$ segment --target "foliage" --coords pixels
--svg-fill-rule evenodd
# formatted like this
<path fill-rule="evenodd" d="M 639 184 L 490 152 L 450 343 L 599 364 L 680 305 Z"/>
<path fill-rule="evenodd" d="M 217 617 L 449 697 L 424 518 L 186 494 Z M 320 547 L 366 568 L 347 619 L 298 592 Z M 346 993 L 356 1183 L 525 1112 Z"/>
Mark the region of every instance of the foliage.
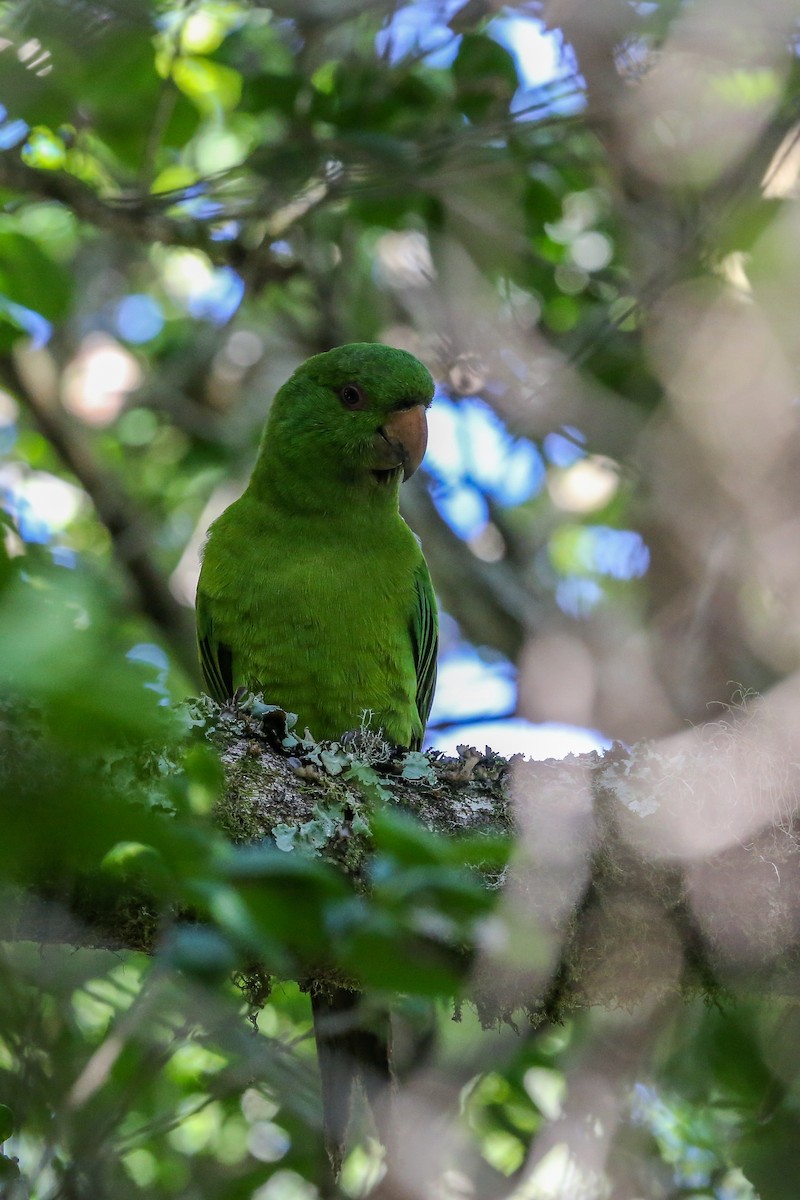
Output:
<path fill-rule="evenodd" d="M 2 887 L 35 889 L 42 948 L 9 937 L 0 960 L 0 1191 L 12 1198 L 192 1196 L 289 1200 L 336 1193 L 324 1163 L 308 1000 L 293 981 L 257 997 L 263 968 L 291 981 L 321 957 L 364 986 L 366 1008 L 394 1002 L 401 1078 L 398 1170 L 415 1194 L 621 1196 L 793 1197 L 797 1187 L 799 1051 L 793 978 L 782 1001 L 756 1002 L 746 945 L 719 963 L 722 987 L 751 997 L 724 1012 L 664 1002 L 631 1014 L 600 1012 L 560 1027 L 485 1032 L 467 1004 L 451 1018 L 467 941 L 478 957 L 502 947 L 510 977 L 524 966 L 545 991 L 558 980 L 557 932 L 570 923 L 573 878 L 559 873 L 578 834 L 569 819 L 531 832 L 543 885 L 538 909 L 495 912 L 454 848 L 391 815 L 369 766 L 342 749 L 320 752 L 319 769 L 359 776 L 376 851 L 370 890 L 356 890 L 314 852 L 338 814 L 322 807 L 310 827 L 276 827 L 274 845 L 234 846 L 210 825 L 222 771 L 174 712 L 196 683 L 190 607 L 201 535 L 251 466 L 269 397 L 299 360 L 338 342 L 381 338 L 419 353 L 440 381 L 427 478 L 406 488 L 406 515 L 422 536 L 445 610 L 445 660 L 472 641 L 486 674 L 513 658 L 524 716 L 594 726 L 627 740 L 672 734 L 730 696 L 730 679 L 758 688 L 792 680 L 800 651 L 796 525 L 795 339 L 797 30 L 792 6 L 603 0 L 582 4 L 248 3 L 231 0 L 21 0 L 0 5 L 0 531 Z M 143 912 L 161 924 L 155 954 L 66 947 L 63 896 L 72 892 L 96 911 L 128 897 L 131 940 Z M 340 1188 L 355 1197 L 373 1181 L 381 1158 L 362 1117 Z M 530 81 L 528 44 L 557 57 L 546 81 Z M 690 865 L 712 822 L 699 798 Z M 783 753 L 791 766 L 795 707 L 787 698 Z M 739 879 L 714 913 L 748 898 Z M 425 759 L 408 755 L 404 775 L 425 777 Z"/>

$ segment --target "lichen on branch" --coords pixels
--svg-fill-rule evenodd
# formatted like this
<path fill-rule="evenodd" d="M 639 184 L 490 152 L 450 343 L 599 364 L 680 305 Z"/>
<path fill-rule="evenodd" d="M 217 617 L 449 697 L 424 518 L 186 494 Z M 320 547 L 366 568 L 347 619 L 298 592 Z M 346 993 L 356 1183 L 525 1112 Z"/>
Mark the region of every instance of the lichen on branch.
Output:
<path fill-rule="evenodd" d="M 218 781 L 208 784 L 206 822 L 235 847 L 267 849 L 277 863 L 318 861 L 339 874 L 362 903 L 380 908 L 393 872 L 403 876 L 402 937 L 419 946 L 446 950 L 455 993 L 476 1003 L 483 1021 L 561 1019 L 573 1009 L 595 1005 L 628 1007 L 674 994 L 718 1000 L 731 990 L 789 988 L 800 963 L 798 924 L 800 869 L 794 812 L 797 767 L 766 750 L 764 710 L 758 706 L 674 740 L 538 763 L 460 746 L 457 756 L 392 750 L 367 724 L 336 742 L 317 742 L 282 710 L 258 697 L 242 697 L 223 708 L 204 696 L 180 707 L 184 740 L 170 751 L 120 754 L 108 770 L 118 794 L 147 779 L 151 804 L 168 813 L 170 788 L 186 774 L 186 762 L 217 763 Z M 197 917 L 182 903 L 166 911 L 148 901 L 145 873 L 119 870 L 99 889 L 72 885 L 62 894 L 51 887 L 6 908 L 5 936 L 151 949 L 163 944 L 168 925 L 184 928 Z M 358 982 L 353 966 L 341 968 L 334 947 L 328 964 L 286 966 L 288 975 L 313 988 L 339 981 Z M 447 908 L 457 874 L 470 881 L 463 914 Z M 429 884 L 439 870 L 446 885 L 440 896 Z"/>

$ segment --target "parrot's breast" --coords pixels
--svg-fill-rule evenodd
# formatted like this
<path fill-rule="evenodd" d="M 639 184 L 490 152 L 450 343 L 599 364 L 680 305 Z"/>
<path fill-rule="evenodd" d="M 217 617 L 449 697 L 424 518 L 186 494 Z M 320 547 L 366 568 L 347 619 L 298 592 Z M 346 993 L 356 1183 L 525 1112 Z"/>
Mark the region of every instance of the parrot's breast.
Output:
<path fill-rule="evenodd" d="M 417 683 L 411 633 L 415 594 L 414 576 L 423 558 L 418 543 L 399 515 L 381 530 L 363 532 L 359 545 L 325 528 L 314 538 L 308 529 L 249 529 L 234 504 L 213 527 L 204 558 L 200 584 L 212 618 L 216 639 L 231 648 L 235 685 L 263 693 L 264 699 L 297 714 L 301 730 L 307 725 L 314 737 L 335 739 L 365 722 L 399 745 L 415 744 L 423 733 L 415 699 Z"/>

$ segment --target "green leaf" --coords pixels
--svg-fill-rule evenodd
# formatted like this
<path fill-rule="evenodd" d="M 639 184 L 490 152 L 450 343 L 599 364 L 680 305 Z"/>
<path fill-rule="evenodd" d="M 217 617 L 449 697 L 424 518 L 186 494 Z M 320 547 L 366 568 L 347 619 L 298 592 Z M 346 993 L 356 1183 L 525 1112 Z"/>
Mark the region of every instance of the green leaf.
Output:
<path fill-rule="evenodd" d="M 8 350 L 19 340 L 30 336 L 29 332 L 14 315 L 13 311 L 9 311 L 4 305 L 2 296 L 0 296 L 0 353 Z"/>
<path fill-rule="evenodd" d="M 298 96 L 304 84 L 303 78 L 298 74 L 282 74 L 265 72 L 254 77 L 243 81 L 241 106 L 244 110 L 256 112 L 260 114 L 270 110 L 276 110 L 289 114 L 293 113 Z"/>
<path fill-rule="evenodd" d="M 264 963 L 269 969 L 288 974 L 292 969 L 288 945 L 291 929 L 269 920 L 253 901 L 252 889 L 222 885 L 213 881 L 198 881 L 194 892 L 205 901 L 205 910 L 221 932 L 222 937 L 228 939 L 249 958 L 254 956 Z M 275 910 L 275 897 L 270 888 L 259 889 L 258 903 L 266 904 L 270 916 Z"/>
<path fill-rule="evenodd" d="M 748 1193 L 773 1200 L 796 1200 L 798 1173 L 800 1169 L 800 1154 L 798 1150 L 798 1128 L 796 1111 L 793 1104 L 791 1109 L 786 1108 L 772 1116 L 768 1122 L 754 1121 L 734 1147 L 736 1159 L 757 1192 Z"/>
<path fill-rule="evenodd" d="M 485 909 L 490 896 L 476 878 L 457 868 L 437 866 L 421 867 L 385 875 L 376 888 L 376 894 L 382 902 L 395 906 L 408 902 L 416 904 L 424 901 L 453 916 L 460 917 L 471 916 Z"/>
<path fill-rule="evenodd" d="M 454 852 L 461 864 L 468 867 L 499 870 L 507 864 L 513 844 L 512 837 L 500 833 L 494 834 L 476 833 L 459 837 L 453 841 Z"/>
<path fill-rule="evenodd" d="M 172 77 L 176 85 L 195 105 L 200 112 L 207 115 L 212 115 L 236 108 L 241 96 L 241 77 L 238 72 L 210 59 L 199 57 L 180 58 L 172 67 Z"/>
<path fill-rule="evenodd" d="M 523 202 L 525 213 L 529 223 L 529 227 L 540 233 L 545 223 L 553 223 L 560 219 L 562 211 L 561 197 L 553 188 L 540 177 L 532 177 L 526 182 L 523 195 Z"/>
<path fill-rule="evenodd" d="M 49 320 L 59 320 L 66 314 L 70 305 L 72 290 L 69 276 L 63 268 L 44 253 L 36 241 L 14 230 L 6 219 L 0 222 L 0 292 L 11 301 L 39 313 Z"/>
<path fill-rule="evenodd" d="M 16 1160 L 4 1155 L 0 1154 L 0 1180 L 11 1180 L 20 1178 L 20 1169 Z"/>
<path fill-rule="evenodd" d="M 510 53 L 490 37 L 478 34 L 465 34 L 452 68 L 457 87 L 457 99 L 460 109 L 472 121 L 483 121 L 493 111 L 507 111 L 519 83 L 515 61 Z"/>
<path fill-rule="evenodd" d="M 412 866 L 445 863 L 449 855 L 445 839 L 427 829 L 415 818 L 386 806 L 375 813 L 373 819 L 373 832 L 376 848 L 403 865 Z"/>
<path fill-rule="evenodd" d="M 129 841 L 120 841 L 105 854 L 100 864 L 101 870 L 107 873 L 121 878 L 143 880 L 152 886 L 165 886 L 168 877 L 163 858 L 154 847 L 139 842 Z"/>
<path fill-rule="evenodd" d="M 35 126 L 30 132 L 21 153 L 21 157 L 26 164 L 39 170 L 61 170 L 66 164 L 66 148 L 61 138 L 46 126 Z"/>
<path fill-rule="evenodd" d="M 237 957 L 229 941 L 215 929 L 200 925 L 179 928 L 170 935 L 163 953 L 167 962 L 177 969 L 207 983 L 216 983 L 229 976 L 236 966 Z"/>
<path fill-rule="evenodd" d="M 264 885 L 289 888 L 294 884 L 301 886 L 309 893 L 339 895 L 346 889 L 344 882 L 335 870 L 310 856 L 294 856 L 288 858 L 268 845 L 238 847 L 232 850 L 225 865 L 225 873 L 228 878 L 235 881 L 259 882 Z"/>
<path fill-rule="evenodd" d="M 0 1144 L 6 1141 L 11 1136 L 14 1131 L 15 1124 L 12 1110 L 6 1104 L 0 1104 Z"/>
<path fill-rule="evenodd" d="M 428 996 L 451 995 L 458 990 L 459 976 L 454 955 L 422 938 L 404 934 L 402 930 L 389 923 L 373 920 L 368 927 L 354 932 L 340 952 L 343 964 L 363 983 L 374 987 Z"/>
<path fill-rule="evenodd" d="M 169 163 L 156 177 L 152 182 L 150 190 L 155 195 L 174 192 L 190 187 L 198 181 L 198 171 L 187 163 Z"/>

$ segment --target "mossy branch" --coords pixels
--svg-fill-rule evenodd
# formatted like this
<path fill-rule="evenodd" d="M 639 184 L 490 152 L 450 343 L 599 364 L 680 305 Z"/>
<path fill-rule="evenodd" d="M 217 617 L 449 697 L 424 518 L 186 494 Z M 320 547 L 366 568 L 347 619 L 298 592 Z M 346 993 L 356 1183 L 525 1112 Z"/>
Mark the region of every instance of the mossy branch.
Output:
<path fill-rule="evenodd" d="M 224 786 L 212 813 L 217 828 L 236 844 L 268 843 L 287 853 L 310 852 L 330 862 L 366 889 L 370 820 L 378 805 L 393 805 L 448 840 L 478 835 L 508 836 L 511 850 L 507 867 L 486 871 L 485 885 L 497 895 L 496 907 L 470 951 L 464 989 L 488 1023 L 524 1011 L 530 1020 L 561 1019 L 574 1008 L 598 1004 L 629 1007 L 679 992 L 718 1001 L 729 989 L 790 990 L 800 964 L 800 858 L 794 818 L 797 765 L 753 754 L 764 723 L 749 713 L 683 735 L 666 746 L 645 744 L 556 761 L 533 762 L 460 747 L 458 757 L 410 753 L 393 758 L 382 740 L 364 728 L 339 743 L 317 743 L 285 727 L 285 713 L 251 698 L 250 707 L 220 708 L 205 698 L 195 708 L 202 735 L 216 748 L 224 769 Z M 110 911 L 94 912 L 75 895 L 6 903 L 1 936 L 152 950 L 163 927 L 163 915 L 148 909 L 142 897 L 118 895 Z M 306 984 L 326 986 L 324 974 Z"/>

